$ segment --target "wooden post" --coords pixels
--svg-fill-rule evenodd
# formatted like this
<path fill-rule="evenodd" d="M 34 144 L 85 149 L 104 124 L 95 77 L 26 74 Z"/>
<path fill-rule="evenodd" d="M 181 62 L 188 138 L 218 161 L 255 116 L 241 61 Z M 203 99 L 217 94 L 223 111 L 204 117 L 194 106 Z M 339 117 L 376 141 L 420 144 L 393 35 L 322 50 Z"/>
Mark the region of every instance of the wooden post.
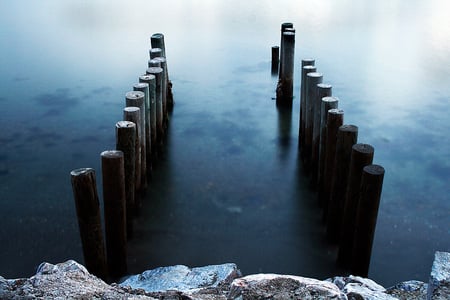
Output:
<path fill-rule="evenodd" d="M 164 131 L 162 115 L 162 83 L 163 69 L 158 67 L 151 67 L 146 70 L 147 74 L 150 74 L 155 76 L 155 80 L 156 102 L 156 119 L 157 139 L 157 144 L 160 146 L 162 143 L 162 139 L 164 135 Z"/>
<path fill-rule="evenodd" d="M 153 48 L 149 50 L 150 59 L 153 59 L 157 57 L 163 57 L 162 53 L 162 49 L 160 48 Z"/>
<path fill-rule="evenodd" d="M 95 173 L 94 169 L 88 168 L 81 168 L 70 171 L 70 174 L 78 221 L 79 228 L 83 251 L 84 263 L 89 272 L 104 280 L 107 278 L 106 258 L 105 249 L 102 230 L 100 208 L 96 185 Z"/>
<path fill-rule="evenodd" d="M 141 82 L 133 85 L 133 91 L 139 91 L 144 93 L 144 108 L 141 112 L 141 118 L 143 114 L 145 119 L 144 118 L 145 131 L 141 132 L 145 135 L 145 145 L 146 161 L 145 159 L 147 173 L 151 176 L 152 172 L 152 154 L 151 131 L 151 123 L 150 119 L 151 115 L 151 110 L 150 97 L 149 84 Z M 129 106 L 135 106 L 131 102 Z M 142 118 L 141 121 L 142 124 Z"/>
<path fill-rule="evenodd" d="M 381 196 L 383 180 L 385 171 L 383 167 L 379 165 L 370 165 L 364 167 L 361 181 L 359 205 L 358 205 L 355 231 L 353 252 L 352 256 L 353 262 L 352 272 L 356 275 L 367 277 L 369 268 L 374 235 L 376 226 L 379 205 Z"/>
<path fill-rule="evenodd" d="M 271 65 L 271 73 L 274 77 L 275 74 L 276 76 L 278 72 L 279 60 L 279 46 L 272 46 L 271 55 L 271 60 L 272 64 Z"/>
<path fill-rule="evenodd" d="M 139 78 L 139 82 L 143 82 L 149 84 L 149 98 L 150 104 L 149 108 L 150 120 L 151 141 L 152 147 L 153 145 L 152 151 L 151 153 L 153 158 L 155 158 L 157 153 L 155 147 L 157 140 L 156 114 L 156 79 L 155 75 L 149 74 L 145 75 L 141 75 Z"/>
<path fill-rule="evenodd" d="M 140 143 L 140 159 L 141 165 L 140 163 L 141 170 L 140 174 L 141 186 L 142 190 L 147 189 L 147 173 L 146 150 L 145 119 L 146 119 L 145 114 L 145 93 L 138 91 L 131 91 L 126 93 L 126 107 L 138 107 L 139 109 L 140 117 L 139 121 L 140 123 L 138 127 L 137 127 L 139 143 Z"/>
<path fill-rule="evenodd" d="M 160 60 L 153 58 L 155 59 L 151 59 L 148 61 L 148 65 L 149 69 L 151 67 L 161 67 L 161 63 Z"/>
<path fill-rule="evenodd" d="M 326 146 L 325 160 L 324 169 L 324 188 L 318 190 L 319 202 L 323 203 L 323 220 L 326 221 L 328 216 L 328 211 L 329 201 L 331 194 L 332 185 L 334 170 L 334 164 L 336 153 L 337 134 L 340 126 L 343 125 L 344 115 L 344 111 L 341 109 L 330 109 L 327 114 Z"/>
<path fill-rule="evenodd" d="M 309 174 L 311 170 L 312 139 L 314 119 L 314 100 L 316 97 L 318 91 L 317 86 L 320 83 L 322 83 L 323 77 L 322 73 L 314 72 L 306 75 L 305 107 L 306 107 L 305 116 L 306 121 L 305 124 L 305 138 L 303 154 L 304 160 L 304 168 L 307 174 Z"/>
<path fill-rule="evenodd" d="M 136 124 L 129 121 L 120 121 L 116 123 L 116 150 L 122 151 L 124 154 L 124 163 L 125 185 L 126 203 L 127 237 L 129 239 L 133 236 L 133 217 L 136 212 L 135 207 L 135 168 L 136 146 Z"/>
<path fill-rule="evenodd" d="M 320 137 L 321 109 L 322 98 L 331 96 L 332 92 L 332 86 L 328 84 L 321 83 L 317 85 L 317 93 L 313 101 L 313 125 L 311 161 L 311 188 L 316 189 L 318 184 L 319 162 Z"/>
<path fill-rule="evenodd" d="M 114 279 L 125 275 L 127 271 L 126 226 L 125 182 L 124 181 L 124 156 L 122 151 L 112 150 L 101 152 L 103 188 L 105 224 L 107 261 L 109 273 Z"/>
<path fill-rule="evenodd" d="M 307 74 L 310 73 L 316 72 L 316 68 L 314 65 L 314 59 L 302 59 L 301 81 L 300 100 L 299 135 L 299 146 L 301 153 L 301 157 L 303 161 L 304 156 L 303 149 L 304 151 L 305 139 L 306 114 L 307 111 L 306 106 L 306 84 Z"/>
<path fill-rule="evenodd" d="M 284 40 L 283 35 L 287 28 L 293 28 L 293 23 L 289 22 L 286 22 L 281 24 L 281 30 L 280 49 L 280 58 L 279 75 L 279 79 L 281 79 L 281 73 L 284 66 L 283 65 L 284 47 Z"/>
<path fill-rule="evenodd" d="M 123 111 L 123 120 L 133 122 L 136 126 L 135 150 L 135 191 L 138 192 L 141 190 L 141 183 L 142 185 L 141 174 L 142 169 L 141 166 L 141 144 L 140 140 L 142 132 L 140 119 L 141 117 L 140 109 L 137 107 L 125 107 Z M 139 203 L 135 203 L 135 207 L 139 207 Z M 137 198 L 135 193 L 135 201 Z"/>
<path fill-rule="evenodd" d="M 348 182 L 344 206 L 339 248 L 337 261 L 340 266 L 345 267 L 351 267 L 353 245 L 354 231 L 356 223 L 356 217 L 360 192 L 361 181 L 363 169 L 366 166 L 372 164 L 374 152 L 374 148 L 370 145 L 366 144 L 355 144 L 352 148 Z"/>
<path fill-rule="evenodd" d="M 168 106 L 167 101 L 168 103 L 167 97 L 167 93 L 168 79 L 166 59 L 163 57 L 157 57 L 156 60 L 160 61 L 161 65 L 162 70 L 163 69 L 161 82 L 162 82 L 161 86 L 162 104 L 162 112 L 163 124 L 164 128 L 167 128 L 168 122 Z"/>
<path fill-rule="evenodd" d="M 151 36 L 151 44 L 152 48 L 159 48 L 162 50 L 161 57 L 164 57 L 167 61 L 167 52 L 165 46 L 164 35 L 161 33 L 156 33 Z M 167 62 L 165 67 L 166 87 L 166 97 L 169 111 L 173 108 L 174 102 L 172 90 L 172 83 L 169 78 L 169 74 L 167 64 Z"/>
<path fill-rule="evenodd" d="M 323 207 L 323 200 L 320 196 L 323 192 L 325 187 L 324 186 L 325 161 L 326 154 L 327 138 L 327 118 L 329 109 L 334 109 L 338 108 L 338 103 L 339 99 L 336 97 L 324 97 L 321 102 L 320 127 L 320 139 L 319 148 L 318 183 L 318 200 L 319 204 Z M 338 125 L 337 129 L 343 123 Z"/>
<path fill-rule="evenodd" d="M 357 141 L 358 127 L 353 125 L 341 125 L 338 130 L 334 168 L 331 193 L 328 207 L 327 230 L 327 237 L 330 242 L 337 243 L 340 236 L 343 214 L 343 209 L 345 198 L 345 194 L 347 186 L 349 171 L 352 147 Z"/>
<path fill-rule="evenodd" d="M 278 83 L 276 96 L 277 104 L 288 106 L 292 106 L 293 94 L 293 86 L 294 64 L 295 40 L 295 32 L 284 32 L 283 34 L 284 42 L 282 58 L 282 62 L 283 68 L 280 72 L 280 78 Z"/>

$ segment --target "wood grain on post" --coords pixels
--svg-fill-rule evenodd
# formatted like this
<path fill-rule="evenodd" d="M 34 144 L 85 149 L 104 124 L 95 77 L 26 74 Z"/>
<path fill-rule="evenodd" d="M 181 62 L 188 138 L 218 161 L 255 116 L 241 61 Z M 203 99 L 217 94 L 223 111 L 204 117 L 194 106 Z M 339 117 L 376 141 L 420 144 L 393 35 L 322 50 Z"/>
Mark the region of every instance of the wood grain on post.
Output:
<path fill-rule="evenodd" d="M 160 60 L 156 59 L 151 59 L 148 61 L 148 65 L 149 69 L 151 67 L 161 67 L 161 63 Z"/>
<path fill-rule="evenodd" d="M 149 50 L 149 53 L 150 59 L 153 59 L 157 57 L 163 57 L 162 50 L 161 48 L 153 48 Z"/>
<path fill-rule="evenodd" d="M 126 274 L 127 270 L 126 225 L 126 214 L 125 191 L 124 156 L 122 151 L 112 150 L 101 152 L 103 188 L 104 206 L 105 224 L 106 244 L 107 260 L 109 275 L 114 278 L 118 278 Z"/>
<path fill-rule="evenodd" d="M 168 99 L 167 95 L 168 95 L 167 91 L 168 87 L 168 79 L 167 68 L 166 59 L 163 57 L 157 57 L 156 60 L 160 61 L 161 65 L 161 67 L 163 70 L 161 82 L 162 111 L 163 123 L 164 128 L 167 128 L 168 122 Z"/>
<path fill-rule="evenodd" d="M 357 143 L 358 127 L 354 125 L 343 125 L 339 127 L 338 131 L 336 147 L 336 153 L 334 163 L 334 170 L 333 174 L 331 192 L 328 204 L 327 233 L 327 237 L 330 242 L 337 243 L 340 237 L 343 214 L 343 210 L 350 166 L 351 154 L 353 145 Z"/>
<path fill-rule="evenodd" d="M 332 92 L 332 85 L 328 84 L 321 83 L 317 85 L 317 93 L 313 101 L 313 125 L 311 162 L 311 188 L 316 189 L 318 184 L 319 164 L 320 137 L 321 127 L 320 129 L 321 119 L 321 106 L 323 98 L 331 96 Z"/>
<path fill-rule="evenodd" d="M 302 59 L 301 81 L 300 100 L 299 135 L 299 145 L 301 153 L 302 161 L 303 159 L 303 153 L 305 141 L 305 137 L 306 115 L 307 111 L 306 106 L 306 77 L 308 73 L 316 72 L 316 68 L 314 65 L 315 60 L 311 59 Z"/>
<path fill-rule="evenodd" d="M 280 72 L 279 80 L 276 93 L 277 104 L 288 106 L 292 106 L 293 96 L 293 85 L 294 65 L 295 43 L 295 32 L 289 31 L 291 32 L 284 32 L 283 37 L 284 45 L 282 49 L 283 52 L 282 57 L 282 62 L 283 68 Z"/>
<path fill-rule="evenodd" d="M 360 196 L 360 190 L 363 168 L 368 165 L 372 164 L 374 152 L 374 148 L 370 145 L 366 144 L 355 144 L 352 148 L 350 165 L 348 181 L 344 205 L 342 224 L 337 262 L 343 267 L 351 267 L 353 245 L 354 231 L 356 223 L 356 218 L 358 203 Z"/>
<path fill-rule="evenodd" d="M 283 35 L 285 31 L 286 33 L 286 29 L 291 28 L 293 28 L 293 23 L 289 22 L 286 22 L 281 24 L 281 30 L 280 49 L 280 56 L 279 75 L 279 79 L 281 78 L 281 74 L 283 67 L 283 58 L 284 52 L 283 54 L 284 48 L 284 42 Z"/>
<path fill-rule="evenodd" d="M 139 82 L 141 82 L 149 84 L 149 100 L 150 104 L 148 113 L 150 116 L 150 127 L 151 143 L 153 147 L 152 150 L 152 157 L 155 158 L 157 152 L 155 147 L 157 140 L 156 117 L 156 79 L 155 75 L 149 74 L 139 76 Z"/>
<path fill-rule="evenodd" d="M 305 137 L 303 155 L 304 168 L 307 174 L 309 174 L 311 170 L 312 141 L 314 118 L 314 100 L 316 97 L 318 90 L 317 85 L 322 83 L 323 77 L 322 73 L 315 72 L 306 74 L 306 88 L 305 95 L 306 97 L 305 102 L 306 112 L 305 133 Z"/>
<path fill-rule="evenodd" d="M 145 134 L 145 142 L 146 162 L 145 160 L 147 173 L 151 176 L 152 172 L 152 154 L 151 131 L 151 120 L 150 122 L 151 115 L 150 92 L 148 83 L 140 82 L 133 85 L 133 90 L 143 92 L 145 96 L 144 99 L 144 107 L 143 114 L 145 118 L 144 122 L 145 126 L 145 133 L 143 130 L 143 134 Z M 141 115 L 142 117 L 142 110 Z M 135 105 L 130 105 L 133 106 Z M 142 124 L 142 119 L 141 122 Z"/>
<path fill-rule="evenodd" d="M 327 127 L 328 111 L 332 109 L 337 109 L 339 99 L 336 97 L 323 97 L 321 104 L 321 112 L 320 133 L 319 156 L 319 160 L 318 171 L 319 169 L 318 178 L 318 200 L 319 204 L 323 207 L 323 200 L 321 197 L 323 194 L 325 188 L 325 184 L 324 180 L 325 176 L 325 166 L 327 142 Z M 342 121 L 336 128 L 336 132 L 338 127 L 342 125 Z"/>
<path fill-rule="evenodd" d="M 84 259 L 84 263 L 89 272 L 105 280 L 107 276 L 106 256 L 101 221 L 101 217 L 99 201 L 97 191 L 95 173 L 94 169 L 90 168 L 81 168 L 70 171 L 73 192 L 76 208 L 77 216 L 81 239 Z"/>
<path fill-rule="evenodd" d="M 145 127 L 145 93 L 138 91 L 131 91 L 126 93 L 126 107 L 138 107 L 140 115 L 139 124 L 137 131 L 140 148 L 140 153 L 139 151 L 140 159 L 140 166 L 141 170 L 140 172 L 141 188 L 142 190 L 147 188 L 147 167 L 146 156 L 147 158 Z"/>
<path fill-rule="evenodd" d="M 122 151 L 124 154 L 124 165 L 125 183 L 127 227 L 127 239 L 131 238 L 133 234 L 133 219 L 135 212 L 136 214 L 135 207 L 135 169 L 136 145 L 136 124 L 129 121 L 120 121 L 116 123 L 116 150 Z"/>
<path fill-rule="evenodd" d="M 272 76 L 277 75 L 278 71 L 279 63 L 279 50 L 280 50 L 279 46 L 272 46 L 271 53 L 271 74 L 274 75 Z"/>
<path fill-rule="evenodd" d="M 156 103 L 156 119 L 157 139 L 157 144 L 160 146 L 162 143 L 164 133 L 162 109 L 162 87 L 163 69 L 159 67 L 151 67 L 147 69 L 146 74 L 150 74 L 155 76 L 155 81 Z"/>
<path fill-rule="evenodd" d="M 379 206 L 380 201 L 385 170 L 381 165 L 370 165 L 364 167 L 361 182 L 360 191 L 360 197 L 357 212 L 356 222 L 352 255 L 353 262 L 352 270 L 353 274 L 361 276 L 367 277 L 369 268 L 372 249 L 376 225 Z"/>
<path fill-rule="evenodd" d="M 135 192 L 140 192 L 142 187 L 141 172 L 142 171 L 141 164 L 141 146 L 140 138 L 142 133 L 140 117 L 141 115 L 139 107 L 125 107 L 123 111 L 123 120 L 132 122 L 136 125 L 135 152 Z M 137 199 L 137 194 L 135 193 L 135 201 Z M 135 206 L 139 206 L 139 203 L 135 203 Z"/>
<path fill-rule="evenodd" d="M 159 48 L 163 51 L 161 57 L 164 57 L 167 61 L 167 53 L 165 45 L 164 36 L 162 33 L 156 33 L 151 36 L 151 44 L 152 48 Z M 169 111 L 172 110 L 174 103 L 172 88 L 173 87 L 172 83 L 170 79 L 167 63 L 166 64 L 165 68 L 166 86 L 166 97 Z"/>

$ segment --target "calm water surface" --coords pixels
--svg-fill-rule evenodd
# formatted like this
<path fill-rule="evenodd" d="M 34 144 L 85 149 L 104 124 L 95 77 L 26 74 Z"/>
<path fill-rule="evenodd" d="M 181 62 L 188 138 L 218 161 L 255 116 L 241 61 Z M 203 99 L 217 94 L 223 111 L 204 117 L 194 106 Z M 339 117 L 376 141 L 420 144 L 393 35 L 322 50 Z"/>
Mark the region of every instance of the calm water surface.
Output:
<path fill-rule="evenodd" d="M 173 82 L 176 105 L 172 115 L 164 154 L 154 170 L 154 177 L 145 199 L 141 216 L 137 218 L 135 238 L 129 243 L 129 269 L 134 273 L 156 266 L 182 264 L 194 266 L 232 261 L 237 263 L 244 273 L 267 272 L 287 273 L 324 278 L 340 272 L 334 265 L 336 249 L 326 243 L 315 196 L 308 188 L 297 161 L 299 68 L 300 58 L 313 57 L 326 82 L 331 83 L 345 113 L 345 123 L 359 125 L 359 141 L 375 146 L 375 162 L 384 166 L 386 172 L 369 276 L 387 286 L 406 279 L 427 280 L 435 250 L 450 251 L 450 142 L 449 138 L 450 70 L 450 22 L 447 15 L 450 5 L 445 1 L 276 1 L 175 1 L 129 2 L 48 1 L 0 1 L 0 104 L 2 108 L 0 139 L 0 274 L 7 278 L 30 276 L 41 261 L 56 263 L 69 259 L 83 260 L 69 176 L 70 170 L 81 167 L 94 167 L 101 184 L 99 152 L 114 147 L 114 123 L 120 119 L 125 94 L 145 70 L 151 33 L 165 33 L 170 76 Z M 296 28 L 296 74 L 293 113 L 278 111 L 273 100 L 276 81 L 270 74 L 270 47 L 279 43 L 280 23 L 292 21 Z"/>

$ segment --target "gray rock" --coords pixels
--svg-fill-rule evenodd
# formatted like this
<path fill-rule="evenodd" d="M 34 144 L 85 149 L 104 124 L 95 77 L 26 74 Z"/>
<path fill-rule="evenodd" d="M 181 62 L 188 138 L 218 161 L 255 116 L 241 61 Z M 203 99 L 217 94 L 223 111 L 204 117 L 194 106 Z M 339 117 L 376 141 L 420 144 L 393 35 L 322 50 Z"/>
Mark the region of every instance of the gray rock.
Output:
<path fill-rule="evenodd" d="M 345 294 L 349 300 L 393 300 L 398 298 L 386 293 L 386 289 L 382 286 L 370 279 L 364 278 L 357 276 L 351 275 L 347 277 L 335 277 L 327 280 L 335 284 Z"/>
<path fill-rule="evenodd" d="M 141 274 L 132 276 L 128 278 L 119 285 L 124 286 L 128 286 L 134 289 L 142 289 L 149 293 L 160 292 L 171 290 L 185 292 L 193 292 L 198 289 L 213 288 L 223 285 L 228 285 L 236 278 L 242 276 L 236 265 L 232 263 L 227 264 L 206 266 L 204 267 L 191 268 L 181 265 L 158 268 L 146 271 Z"/>
<path fill-rule="evenodd" d="M 427 284 L 420 281 L 413 280 L 409 281 L 405 281 L 387 289 L 387 293 L 395 297 L 400 300 L 426 300 L 427 294 Z"/>
<path fill-rule="evenodd" d="M 429 282 L 428 286 L 428 290 L 427 299 L 432 300 L 450 299 L 450 252 L 441 252 L 437 251 L 435 254 L 435 258 L 433 264 Z"/>
<path fill-rule="evenodd" d="M 330 282 L 297 276 L 268 274 L 256 274 L 233 280 L 228 297 L 229 300 L 264 299 L 302 299 L 306 300 L 311 299 L 331 299 L 342 300 L 347 299 L 345 295 L 339 289 L 336 285 Z"/>

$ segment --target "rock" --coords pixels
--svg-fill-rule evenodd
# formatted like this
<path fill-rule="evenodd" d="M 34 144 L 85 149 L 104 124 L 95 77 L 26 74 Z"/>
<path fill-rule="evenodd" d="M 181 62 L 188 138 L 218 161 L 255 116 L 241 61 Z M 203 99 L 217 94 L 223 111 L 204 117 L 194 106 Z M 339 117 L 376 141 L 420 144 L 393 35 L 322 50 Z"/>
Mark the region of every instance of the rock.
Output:
<path fill-rule="evenodd" d="M 256 274 L 237 279 L 232 282 L 229 294 L 227 299 L 234 300 L 259 299 L 302 299 L 306 300 L 311 299 L 332 299 L 341 300 L 347 299 L 345 295 L 339 289 L 336 285 L 330 282 L 297 276 L 268 274 Z"/>
<path fill-rule="evenodd" d="M 427 294 L 427 284 L 420 281 L 413 280 L 409 281 L 405 281 L 387 289 L 387 293 L 395 297 L 400 300 L 426 300 Z"/>
<path fill-rule="evenodd" d="M 132 276 L 128 278 L 119 285 L 124 286 L 129 286 L 134 289 L 141 289 L 151 293 L 171 290 L 185 292 L 193 292 L 199 289 L 212 288 L 230 284 L 234 279 L 241 276 L 241 274 L 236 265 L 232 263 L 215 265 L 193 268 L 181 265 L 166 267 L 162 267 L 146 271 L 141 274 Z"/>
<path fill-rule="evenodd" d="M 341 291 L 346 294 L 347 298 L 350 300 L 391 300 L 398 299 L 386 293 L 386 289 L 382 286 L 370 279 L 364 278 L 357 276 L 351 275 L 347 277 L 334 277 L 327 280 L 338 286 Z"/>
<path fill-rule="evenodd" d="M 120 287 L 109 285 L 88 272 L 85 267 L 72 260 L 55 265 L 47 263 L 43 263 L 39 266 L 37 274 L 28 279 L 5 279 L 0 276 L 0 299 L 74 299 L 72 298 L 81 299 L 155 299 L 147 296 L 129 293 Z"/>
<path fill-rule="evenodd" d="M 450 252 L 441 252 L 437 251 L 435 254 L 435 258 L 433 264 L 430 276 L 428 287 L 427 299 L 432 300 L 450 299 Z"/>

